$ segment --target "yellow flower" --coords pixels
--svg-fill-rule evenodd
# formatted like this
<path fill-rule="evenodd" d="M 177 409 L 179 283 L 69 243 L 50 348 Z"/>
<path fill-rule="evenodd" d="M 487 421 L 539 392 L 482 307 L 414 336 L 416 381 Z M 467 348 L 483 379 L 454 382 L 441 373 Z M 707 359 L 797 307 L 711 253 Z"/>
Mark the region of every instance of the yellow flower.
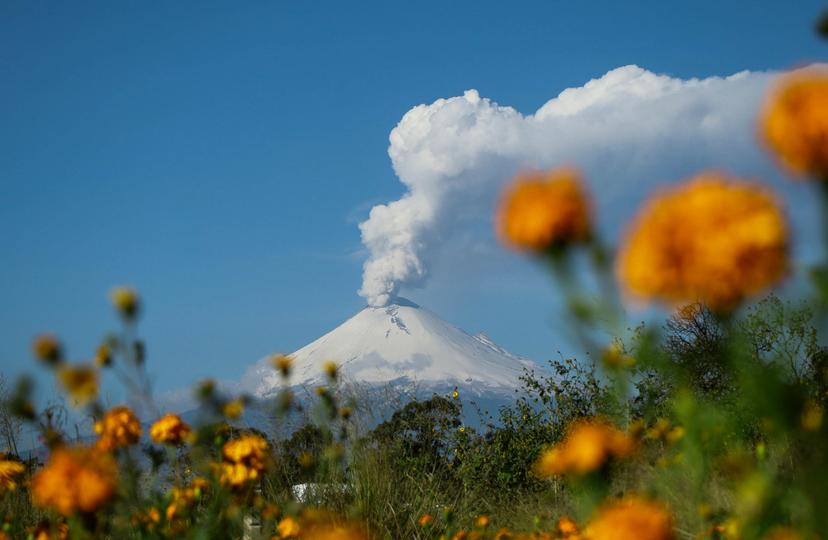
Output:
<path fill-rule="evenodd" d="M 97 367 L 107 367 L 111 365 L 112 361 L 112 352 L 108 344 L 102 344 L 97 348 L 96 353 L 94 358 L 94 362 Z"/>
<path fill-rule="evenodd" d="M 514 538 L 514 536 L 509 529 L 504 527 L 498 530 L 494 535 L 493 540 L 508 540 Z M 537 539 L 540 540 L 547 538 L 542 536 Z M 523 539 L 523 536 L 519 537 Z"/>
<path fill-rule="evenodd" d="M 138 314 L 140 307 L 140 300 L 138 294 L 133 288 L 124 286 L 119 286 L 112 289 L 110 296 L 111 302 L 118 312 L 126 319 L 132 319 Z"/>
<path fill-rule="evenodd" d="M 257 468 L 263 468 L 263 464 L 266 457 L 268 446 L 266 441 L 261 437 L 257 435 L 244 435 L 238 438 L 228 441 L 223 448 L 223 456 L 227 461 L 234 462 L 255 463 Z"/>
<path fill-rule="evenodd" d="M 106 413 L 101 420 L 94 423 L 94 431 L 100 436 L 97 445 L 103 450 L 112 450 L 118 448 L 125 447 L 137 443 L 142 433 L 142 430 L 140 422 L 131 409 L 125 406 L 116 406 Z"/>
<path fill-rule="evenodd" d="M 309 527 L 301 536 L 302 539 L 315 540 L 367 540 L 368 536 L 356 525 L 346 523 L 340 524 L 327 523 Z"/>
<path fill-rule="evenodd" d="M 770 94 L 761 121 L 761 134 L 765 142 L 783 164 L 794 173 L 812 175 L 822 180 L 828 179 L 828 70 L 812 68 L 783 77 Z"/>
<path fill-rule="evenodd" d="M 776 527 L 769 533 L 763 537 L 763 540 L 803 540 L 803 535 L 794 529 L 786 527 Z"/>
<path fill-rule="evenodd" d="M 418 519 L 418 523 L 421 527 L 425 527 L 429 525 L 433 522 L 434 518 L 430 515 L 428 514 L 424 514 Z"/>
<path fill-rule="evenodd" d="M 599 511 L 597 516 L 590 523 L 585 531 L 585 536 L 591 540 L 671 540 L 675 538 L 673 530 L 673 523 L 671 515 L 667 508 L 660 503 L 631 496 L 606 503 Z"/>
<path fill-rule="evenodd" d="M 488 516 L 485 515 L 481 515 L 476 518 L 474 523 L 476 528 L 484 528 L 488 526 L 490 522 L 490 520 Z"/>
<path fill-rule="evenodd" d="M 281 509 L 276 505 L 272 503 L 265 503 L 262 509 L 261 513 L 261 517 L 263 520 L 270 521 L 275 520 L 281 514 Z"/>
<path fill-rule="evenodd" d="M 67 540 L 69 536 L 69 528 L 65 520 L 59 520 L 53 524 L 46 520 L 41 520 L 36 527 L 26 529 L 29 534 L 28 537 L 34 540 Z"/>
<path fill-rule="evenodd" d="M 459 397 L 460 395 L 458 390 L 454 390 L 452 393 L 452 398 L 455 399 L 459 399 Z"/>
<path fill-rule="evenodd" d="M 98 375 L 96 371 L 93 367 L 86 365 L 76 365 L 72 366 L 61 366 L 57 372 L 57 378 L 75 405 L 82 406 L 97 396 L 98 388 Z"/>
<path fill-rule="evenodd" d="M 249 481 L 257 479 L 266 467 L 268 447 L 267 441 L 256 435 L 244 435 L 236 439 L 228 441 L 223 448 L 223 461 L 221 465 L 221 473 L 220 480 L 222 484 L 234 487 L 241 487 Z"/>
<path fill-rule="evenodd" d="M 153 530 L 155 526 L 159 523 L 161 518 L 159 510 L 155 507 L 151 507 L 145 511 L 137 511 L 131 518 L 131 524 L 136 527 L 139 526 L 144 526 L 149 530 Z"/>
<path fill-rule="evenodd" d="M 189 435 L 191 430 L 189 425 L 184 422 L 178 415 L 172 414 L 166 414 L 156 421 L 150 428 L 150 435 L 153 441 L 158 444 L 165 443 L 175 445 L 181 444 Z"/>
<path fill-rule="evenodd" d="M 350 418 L 353 412 L 352 408 L 351 407 L 343 406 L 345 407 L 341 407 L 339 411 L 340 417 L 346 420 Z"/>
<path fill-rule="evenodd" d="M 23 464 L 18 461 L 5 459 L 0 459 L 0 495 L 6 491 L 16 490 L 18 477 L 25 472 L 25 468 Z"/>
<path fill-rule="evenodd" d="M 541 172 L 519 175 L 505 191 L 500 202 L 496 223 L 498 236 L 505 243 L 522 250 L 541 252 L 555 246 L 584 241 L 589 237 L 591 230 L 590 204 L 583 187 L 580 175 L 577 171 L 569 169 L 558 169 L 545 172 Z"/>
<path fill-rule="evenodd" d="M 817 402 L 810 400 L 806 402 L 801 415 L 800 421 L 803 428 L 809 431 L 818 431 L 822 424 L 824 415 L 824 410 Z"/>
<path fill-rule="evenodd" d="M 784 216 L 772 194 L 755 184 L 730 179 L 718 173 L 705 173 L 688 182 L 659 194 L 646 204 L 629 230 L 621 250 L 618 266 L 619 278 L 629 292 L 640 297 L 674 304 L 686 302 L 702 302 L 715 311 L 724 312 L 734 310 L 742 300 L 773 285 L 783 277 L 788 267 L 788 231 Z"/>
<path fill-rule="evenodd" d="M 635 359 L 626 353 L 622 344 L 617 341 L 615 341 L 602 352 L 601 359 L 605 367 L 612 368 L 618 368 L 631 367 L 635 365 Z"/>
<path fill-rule="evenodd" d="M 42 334 L 35 337 L 32 343 L 32 352 L 37 359 L 49 365 L 58 365 L 62 360 L 62 348 L 59 342 L 55 336 L 48 334 Z"/>
<path fill-rule="evenodd" d="M 288 516 L 279 521 L 277 528 L 280 538 L 294 538 L 298 536 L 301 530 L 300 526 L 298 521 L 292 517 Z"/>
<path fill-rule="evenodd" d="M 338 374 L 339 368 L 338 364 L 332 360 L 324 361 L 323 369 L 327 375 L 331 380 L 336 380 Z"/>
<path fill-rule="evenodd" d="M 563 538 L 574 536 L 572 535 L 577 535 L 578 531 L 578 527 L 576 522 L 571 518 L 567 516 L 562 516 L 557 523 L 557 530 Z"/>
<path fill-rule="evenodd" d="M 49 507 L 66 516 L 72 515 L 78 512 L 92 512 L 102 507 L 114 496 L 117 483 L 118 471 L 115 461 L 109 454 L 90 447 L 62 447 L 53 451 L 45 466 L 34 475 L 31 482 L 31 494 L 34 504 L 41 507 Z"/>
<path fill-rule="evenodd" d="M 281 374 L 285 378 L 289 377 L 292 367 L 293 363 L 293 359 L 287 356 L 280 354 L 271 357 L 271 363 Z"/>
<path fill-rule="evenodd" d="M 297 459 L 298 464 L 302 467 L 306 469 L 312 468 L 316 461 L 313 454 L 309 452 L 305 451 L 300 453 Z"/>
<path fill-rule="evenodd" d="M 608 462 L 611 458 L 625 458 L 631 455 L 635 449 L 635 444 L 632 438 L 624 432 L 600 420 L 578 421 L 570 427 L 563 441 L 543 452 L 535 465 L 535 473 L 542 477 L 546 477 L 571 473 L 581 475 L 598 469 Z"/>
<path fill-rule="evenodd" d="M 230 419 L 236 419 L 240 418 L 244 411 L 245 406 L 243 400 L 239 399 L 235 399 L 225 403 L 222 408 L 222 412 L 224 416 Z"/>
<path fill-rule="evenodd" d="M 170 503 L 167 508 L 165 514 L 168 522 L 179 516 L 190 508 L 195 501 L 209 485 L 207 481 L 202 478 L 195 478 L 189 485 L 182 487 L 172 487 L 170 494 Z"/>

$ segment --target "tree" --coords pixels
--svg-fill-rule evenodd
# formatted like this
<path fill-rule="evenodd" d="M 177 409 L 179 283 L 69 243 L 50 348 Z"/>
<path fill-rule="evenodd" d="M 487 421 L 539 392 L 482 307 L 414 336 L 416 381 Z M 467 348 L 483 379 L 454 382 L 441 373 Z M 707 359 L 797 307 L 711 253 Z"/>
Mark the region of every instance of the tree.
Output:
<path fill-rule="evenodd" d="M 11 393 L 4 375 L 0 373 L 0 439 L 3 443 L 5 448 L 5 452 L 10 453 L 15 455 L 19 455 L 17 443 L 22 429 L 22 419 L 12 414 L 9 405 L 11 397 Z"/>

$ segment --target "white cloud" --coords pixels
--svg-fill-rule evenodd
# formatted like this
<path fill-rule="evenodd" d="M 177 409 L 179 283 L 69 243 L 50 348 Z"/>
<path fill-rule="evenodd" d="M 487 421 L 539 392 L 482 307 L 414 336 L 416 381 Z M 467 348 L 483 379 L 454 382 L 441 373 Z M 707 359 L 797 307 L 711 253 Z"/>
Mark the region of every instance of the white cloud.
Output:
<path fill-rule="evenodd" d="M 419 286 L 426 281 L 428 270 L 441 245 L 467 224 L 489 220 L 499 190 L 521 168 L 546 168 L 563 164 L 576 165 L 588 176 L 603 230 L 616 233 L 634 205 L 657 183 L 679 179 L 705 168 L 724 168 L 738 174 L 755 175 L 769 171 L 768 162 L 755 140 L 755 119 L 773 72 L 741 72 L 731 76 L 684 80 L 656 74 L 633 65 L 615 69 L 581 87 L 566 89 L 529 116 L 481 97 L 476 90 L 409 110 L 390 134 L 389 154 L 396 174 L 408 190 L 399 200 L 375 206 L 360 227 L 363 242 L 371 254 L 365 264 L 361 292 L 371 305 L 382 305 L 403 286 Z"/>

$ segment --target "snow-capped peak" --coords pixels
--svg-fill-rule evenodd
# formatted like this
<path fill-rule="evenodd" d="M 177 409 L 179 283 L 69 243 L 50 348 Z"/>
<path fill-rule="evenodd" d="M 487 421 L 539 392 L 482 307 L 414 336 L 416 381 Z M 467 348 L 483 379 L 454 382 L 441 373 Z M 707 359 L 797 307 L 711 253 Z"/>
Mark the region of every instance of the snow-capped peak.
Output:
<path fill-rule="evenodd" d="M 335 329 L 292 354 L 294 365 L 290 385 L 315 386 L 325 382 L 323 363 L 330 360 L 339 363 L 342 380 L 366 384 L 409 383 L 425 386 L 461 386 L 479 393 L 510 391 L 518 386 L 518 379 L 524 369 L 536 367 L 535 363 L 508 353 L 483 334 L 472 336 L 442 320 L 429 311 L 403 298 L 395 298 L 387 305 L 380 307 L 367 307 Z M 249 369 L 242 381 L 242 388 L 259 397 L 268 397 L 280 388 L 281 380 L 267 359 L 262 359 Z"/>

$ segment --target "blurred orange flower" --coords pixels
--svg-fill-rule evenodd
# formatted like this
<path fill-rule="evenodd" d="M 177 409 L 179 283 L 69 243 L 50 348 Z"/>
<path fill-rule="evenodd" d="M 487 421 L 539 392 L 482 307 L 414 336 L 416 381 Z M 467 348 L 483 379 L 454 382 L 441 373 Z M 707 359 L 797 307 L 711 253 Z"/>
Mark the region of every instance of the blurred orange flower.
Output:
<path fill-rule="evenodd" d="M 589 237 L 591 230 L 590 204 L 579 173 L 571 169 L 559 169 L 551 171 L 519 175 L 506 190 L 501 199 L 496 222 L 498 236 L 503 242 L 521 250 L 541 252 L 557 245 L 562 245 L 585 240 Z"/>
<path fill-rule="evenodd" d="M 324 524 L 311 527 L 305 533 L 301 535 L 301 538 L 311 540 L 367 540 L 368 536 L 356 525 L 348 524 Z"/>
<path fill-rule="evenodd" d="M 92 512 L 103 506 L 114 496 L 118 477 L 117 465 L 110 455 L 93 447 L 62 447 L 53 451 L 45 466 L 34 475 L 31 482 L 31 494 L 34 505 L 51 508 L 66 516 L 79 512 Z"/>
<path fill-rule="evenodd" d="M 671 540 L 675 538 L 672 517 L 667 508 L 661 503 L 631 496 L 608 502 L 599 510 L 598 514 L 586 528 L 584 536 L 593 540 Z"/>
<path fill-rule="evenodd" d="M 643 208 L 629 230 L 621 250 L 618 263 L 618 277 L 629 292 L 640 297 L 675 304 L 685 302 L 702 302 L 715 311 L 726 312 L 735 309 L 742 300 L 775 284 L 784 276 L 788 267 L 788 230 L 784 216 L 773 195 L 757 184 L 734 180 L 716 172 L 708 172 L 652 198 Z"/>
<path fill-rule="evenodd" d="M 113 305 L 122 316 L 127 319 L 132 319 L 137 315 L 140 308 L 140 300 L 137 292 L 133 288 L 125 286 L 118 286 L 113 288 L 110 294 L 110 299 Z"/>
<path fill-rule="evenodd" d="M 104 415 L 102 419 L 94 423 L 94 431 L 100 436 L 97 445 L 103 450 L 111 450 L 135 444 L 139 440 L 142 433 L 142 428 L 140 422 L 131 409 L 124 405 L 114 407 Z"/>
<path fill-rule="evenodd" d="M 293 360 L 289 357 L 282 354 L 278 354 L 271 357 L 271 363 L 275 369 L 279 371 L 284 378 L 288 377 L 292 368 Z"/>
<path fill-rule="evenodd" d="M 56 365 L 62 361 L 62 349 L 59 341 L 55 336 L 48 334 L 42 334 L 35 337 L 32 344 L 32 352 L 37 359 L 49 365 Z"/>
<path fill-rule="evenodd" d="M 557 525 L 557 529 L 561 536 L 566 537 L 570 537 L 578 534 L 578 527 L 576 522 L 571 518 L 567 516 L 563 516 L 558 520 Z"/>
<path fill-rule="evenodd" d="M 629 456 L 635 451 L 635 443 L 628 434 L 601 420 L 589 420 L 574 422 L 561 442 L 543 452 L 535 465 L 535 471 L 538 476 L 547 477 L 571 473 L 581 475 L 599 469 L 612 458 L 624 458 Z"/>
<path fill-rule="evenodd" d="M 153 441 L 159 444 L 164 443 L 176 445 L 182 443 L 190 433 L 190 426 L 184 422 L 178 415 L 172 414 L 166 414 L 156 421 L 150 428 L 150 435 Z"/>
<path fill-rule="evenodd" d="M 68 394 L 74 405 L 81 406 L 85 404 L 96 397 L 98 392 L 98 372 L 91 366 L 80 364 L 79 365 L 63 366 L 59 367 L 57 374 L 58 380 Z"/>
<path fill-rule="evenodd" d="M 194 502 L 210 484 L 204 479 L 199 477 L 193 479 L 189 485 L 182 487 L 175 486 L 171 489 L 170 496 L 170 503 L 167 508 L 165 514 L 168 521 L 171 521 L 185 512 L 192 506 Z"/>
<path fill-rule="evenodd" d="M 223 405 L 222 410 L 222 414 L 226 417 L 230 419 L 239 419 L 244 412 L 245 406 L 244 401 L 240 399 L 235 399 L 227 402 Z"/>
<path fill-rule="evenodd" d="M 101 368 L 110 366 L 112 363 L 112 350 L 108 344 L 101 344 L 97 349 L 95 354 L 94 361 L 95 366 Z"/>
<path fill-rule="evenodd" d="M 763 537 L 763 540 L 804 540 L 803 535 L 794 529 L 786 527 L 776 527 L 769 533 Z"/>
<path fill-rule="evenodd" d="M 280 521 L 277 527 L 277 531 L 280 537 L 285 539 L 290 538 L 294 538 L 298 536 L 301 530 L 299 523 L 295 518 L 288 516 Z"/>
<path fill-rule="evenodd" d="M 0 494 L 16 489 L 18 482 L 18 477 L 25 472 L 25 467 L 20 461 L 5 459 L 0 459 Z"/>
<path fill-rule="evenodd" d="M 822 180 L 828 180 L 828 68 L 811 68 L 782 77 L 770 94 L 761 121 L 761 135 L 766 143 L 784 165 L 794 173 L 812 175 Z"/>
<path fill-rule="evenodd" d="M 221 474 L 220 479 L 222 484 L 234 487 L 241 487 L 249 481 L 257 479 L 265 469 L 268 455 L 268 443 L 263 438 L 256 435 L 244 435 L 236 439 L 226 442 L 223 448 L 223 461 L 221 465 Z"/>
<path fill-rule="evenodd" d="M 336 380 L 338 374 L 339 368 L 338 364 L 332 360 L 328 360 L 323 363 L 323 369 L 329 378 L 333 380 Z"/>

